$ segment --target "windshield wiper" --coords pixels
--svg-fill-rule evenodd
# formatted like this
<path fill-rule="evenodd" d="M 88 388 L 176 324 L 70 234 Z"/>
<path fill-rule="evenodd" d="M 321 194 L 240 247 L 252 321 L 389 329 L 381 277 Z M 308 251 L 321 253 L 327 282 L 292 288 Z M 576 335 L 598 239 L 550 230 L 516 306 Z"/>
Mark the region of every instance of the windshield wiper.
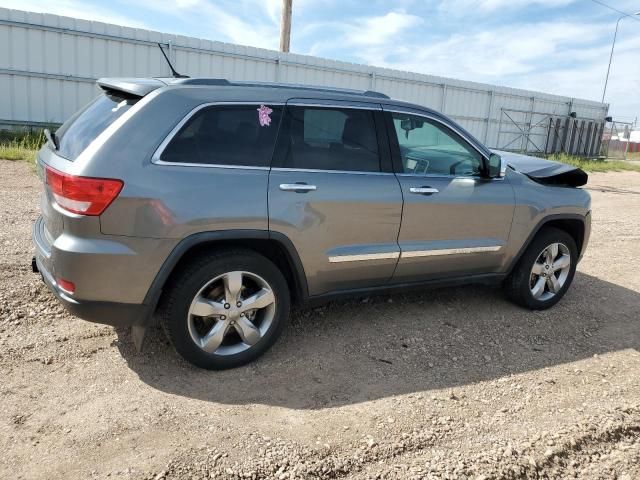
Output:
<path fill-rule="evenodd" d="M 59 143 L 55 133 L 51 133 L 49 129 L 44 129 L 44 134 L 46 138 L 53 146 L 55 150 L 59 150 Z"/>

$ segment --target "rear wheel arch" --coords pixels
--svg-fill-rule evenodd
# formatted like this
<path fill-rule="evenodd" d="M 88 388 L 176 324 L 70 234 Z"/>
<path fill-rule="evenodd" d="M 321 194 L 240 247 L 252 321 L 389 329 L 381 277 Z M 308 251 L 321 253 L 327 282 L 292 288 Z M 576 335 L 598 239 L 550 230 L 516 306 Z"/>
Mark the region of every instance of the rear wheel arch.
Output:
<path fill-rule="evenodd" d="M 306 279 L 302 265 L 294 245 L 286 236 L 273 232 L 258 230 L 235 231 L 205 232 L 194 234 L 182 240 L 173 250 L 163 264 L 151 285 L 145 298 L 144 303 L 151 306 L 151 310 L 155 311 L 159 303 L 163 291 L 170 281 L 183 268 L 199 257 L 220 249 L 245 249 L 266 257 L 278 267 L 286 280 L 293 300 L 297 304 L 305 301 L 308 295 Z"/>

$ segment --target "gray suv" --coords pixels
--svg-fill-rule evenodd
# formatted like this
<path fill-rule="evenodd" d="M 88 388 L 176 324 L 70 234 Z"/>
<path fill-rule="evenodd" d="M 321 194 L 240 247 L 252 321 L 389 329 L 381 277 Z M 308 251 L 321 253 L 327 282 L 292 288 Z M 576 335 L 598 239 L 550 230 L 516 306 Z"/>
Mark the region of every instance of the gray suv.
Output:
<path fill-rule="evenodd" d="M 158 319 L 178 353 L 197 366 L 210 369 L 235 367 L 257 358 L 274 343 L 287 323 L 291 304 L 305 304 L 344 295 L 477 282 L 503 284 L 510 299 L 529 309 L 546 309 L 560 300 L 569 287 L 590 235 L 590 196 L 580 187 L 588 181 L 585 172 L 560 163 L 489 150 L 454 121 L 430 109 L 390 99 L 381 93 L 274 84 L 244 83 L 215 79 L 180 78 L 176 79 L 100 79 L 101 95 L 52 134 L 37 156 L 37 168 L 45 187 L 33 235 L 36 251 L 32 266 L 66 308 L 79 317 L 99 323 L 133 327 L 134 339 L 140 349 L 146 328 Z"/>

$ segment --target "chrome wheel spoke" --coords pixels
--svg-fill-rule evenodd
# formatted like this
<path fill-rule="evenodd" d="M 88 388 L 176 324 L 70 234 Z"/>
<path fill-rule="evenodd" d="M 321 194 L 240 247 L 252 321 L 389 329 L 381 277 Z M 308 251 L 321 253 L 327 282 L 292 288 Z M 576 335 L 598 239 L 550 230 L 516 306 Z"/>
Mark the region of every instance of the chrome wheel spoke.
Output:
<path fill-rule="evenodd" d="M 560 284 L 554 274 L 550 274 L 547 278 L 546 276 L 546 281 L 549 291 L 553 293 L 557 293 L 561 288 Z"/>
<path fill-rule="evenodd" d="M 245 316 L 241 316 L 235 323 L 235 328 L 238 333 L 242 339 L 243 342 L 249 345 L 253 345 L 259 341 L 261 337 L 260 330 Z"/>
<path fill-rule="evenodd" d="M 570 255 L 566 254 L 563 254 L 553 262 L 553 264 L 552 268 L 554 271 L 559 270 L 561 270 L 570 266 Z"/>
<path fill-rule="evenodd" d="M 242 287 L 242 272 L 235 271 L 237 272 L 230 272 L 224 275 L 223 279 L 225 291 L 225 298 L 228 303 L 232 304 L 236 303 L 240 295 Z"/>
<path fill-rule="evenodd" d="M 200 347 L 208 353 L 212 353 L 220 347 L 229 328 L 229 321 L 228 320 L 224 321 L 220 321 L 216 322 L 209 332 L 201 338 L 200 343 Z"/>
<path fill-rule="evenodd" d="M 197 316 L 202 317 L 209 317 L 217 315 L 225 315 L 226 313 L 223 304 L 203 297 L 199 297 L 193 305 L 190 313 Z"/>
<path fill-rule="evenodd" d="M 538 276 L 542 275 L 544 272 L 545 271 L 544 264 L 539 263 L 535 262 L 532 269 L 532 273 Z"/>
<path fill-rule="evenodd" d="M 532 293 L 534 298 L 538 298 L 544 293 L 546 281 L 544 277 L 540 276 L 536 281 L 534 285 L 531 290 Z"/>
<path fill-rule="evenodd" d="M 555 243 L 547 247 L 546 256 L 546 260 L 549 265 L 553 264 L 554 261 L 558 254 L 558 245 L 559 244 Z"/>
<path fill-rule="evenodd" d="M 253 309 L 261 309 L 267 307 L 275 302 L 275 297 L 272 291 L 268 289 L 264 288 L 253 295 L 247 298 L 242 301 L 242 311 L 245 311 Z"/>

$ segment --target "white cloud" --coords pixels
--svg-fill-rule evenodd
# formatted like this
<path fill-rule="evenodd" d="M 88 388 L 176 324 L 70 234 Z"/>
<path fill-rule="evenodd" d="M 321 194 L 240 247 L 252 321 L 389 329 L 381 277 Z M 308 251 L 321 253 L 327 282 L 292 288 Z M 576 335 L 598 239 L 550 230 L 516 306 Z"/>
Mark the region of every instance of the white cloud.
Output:
<path fill-rule="evenodd" d="M 47 13 L 76 18 L 137 28 L 149 28 L 144 22 L 135 20 L 128 16 L 116 13 L 111 9 L 88 4 L 80 0 L 57 0 L 53 2 L 49 0 L 3 0 L 1 6 L 5 8 L 20 10 L 25 10 L 40 13 Z"/>
<path fill-rule="evenodd" d="M 416 27 L 424 23 L 423 19 L 415 15 L 409 14 L 402 10 L 388 12 L 383 15 L 356 18 L 350 21 L 332 22 L 310 22 L 296 30 L 296 34 L 299 38 L 320 39 L 312 43 L 306 54 L 317 56 L 329 56 L 336 51 L 347 51 L 368 62 L 367 52 L 380 48 L 384 51 L 403 48 L 399 42 L 403 38 Z"/>
<path fill-rule="evenodd" d="M 417 16 L 405 13 L 404 11 L 393 11 L 384 15 L 368 17 L 357 19 L 350 24 L 345 24 L 344 28 L 346 31 L 345 39 L 349 44 L 360 45 L 379 45 L 388 43 L 393 41 L 394 36 L 420 24 L 423 23 L 423 19 Z"/>
<path fill-rule="evenodd" d="M 175 3 L 176 7 L 181 8 L 191 8 L 196 6 L 201 3 L 201 0 L 175 0 Z"/>
<path fill-rule="evenodd" d="M 195 30 L 191 32 L 181 32 L 182 34 L 235 43 L 243 45 L 274 49 L 278 47 L 278 27 L 280 11 L 277 0 L 243 0 L 223 2 L 219 1 L 215 2 L 204 0 L 137 0 L 137 4 L 151 10 L 179 18 L 183 23 L 193 25 Z"/>
<path fill-rule="evenodd" d="M 343 28 L 344 34 L 327 42 L 319 42 L 314 48 L 316 52 L 332 49 L 338 44 L 353 48 L 353 55 L 368 64 L 432 74 L 468 78 L 488 78 L 497 79 L 506 75 L 523 74 L 540 68 L 540 64 L 552 59 L 557 61 L 565 48 L 580 53 L 583 45 L 598 40 L 607 27 L 601 25 L 560 22 L 529 24 L 513 24 L 489 30 L 454 34 L 441 40 L 431 40 L 418 43 L 409 41 L 406 36 L 393 36 L 404 28 L 388 27 L 380 39 L 366 37 L 362 32 L 363 21 L 357 21 L 356 25 Z"/>
<path fill-rule="evenodd" d="M 440 4 L 440 10 L 450 14 L 460 13 L 462 14 L 480 10 L 487 12 L 509 9 L 521 9 L 529 6 L 533 6 L 545 8 L 552 8 L 563 7 L 575 2 L 577 0 L 448 0 Z"/>

